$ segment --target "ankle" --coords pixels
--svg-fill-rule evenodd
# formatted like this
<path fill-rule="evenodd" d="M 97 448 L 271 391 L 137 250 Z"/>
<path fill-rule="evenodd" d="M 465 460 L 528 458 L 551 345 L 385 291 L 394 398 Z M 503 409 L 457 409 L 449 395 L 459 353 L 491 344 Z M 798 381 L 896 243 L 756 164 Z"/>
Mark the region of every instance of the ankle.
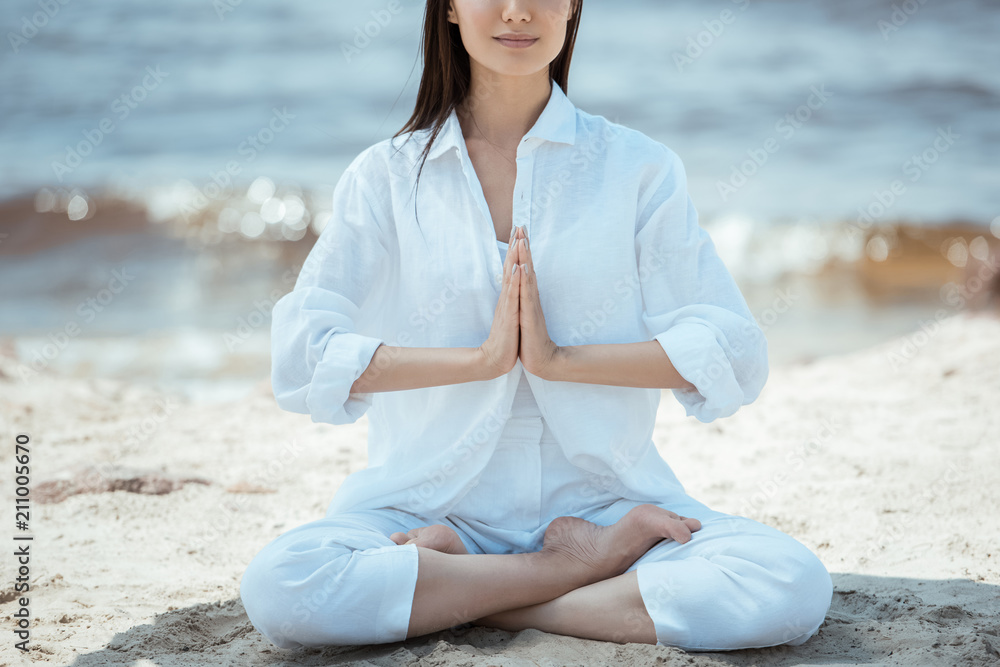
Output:
<path fill-rule="evenodd" d="M 529 555 L 533 557 L 533 566 L 544 572 L 553 581 L 567 585 L 566 592 L 599 581 L 604 577 L 592 567 L 583 562 L 580 558 L 568 551 L 564 551 L 555 546 L 549 546 L 538 552 Z"/>

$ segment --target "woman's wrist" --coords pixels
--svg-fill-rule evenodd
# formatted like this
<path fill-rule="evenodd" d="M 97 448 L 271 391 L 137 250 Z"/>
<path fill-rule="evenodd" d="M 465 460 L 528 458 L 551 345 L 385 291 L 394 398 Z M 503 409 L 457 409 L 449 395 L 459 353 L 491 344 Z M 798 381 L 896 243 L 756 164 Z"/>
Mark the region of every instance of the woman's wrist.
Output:
<path fill-rule="evenodd" d="M 481 346 L 476 348 L 469 348 L 473 352 L 469 367 L 472 378 L 470 381 L 489 381 L 501 376 L 503 374 L 490 359 Z"/>
<path fill-rule="evenodd" d="M 549 381 L 565 381 L 569 362 L 567 347 L 555 346 L 551 355 L 550 360 L 539 377 Z"/>

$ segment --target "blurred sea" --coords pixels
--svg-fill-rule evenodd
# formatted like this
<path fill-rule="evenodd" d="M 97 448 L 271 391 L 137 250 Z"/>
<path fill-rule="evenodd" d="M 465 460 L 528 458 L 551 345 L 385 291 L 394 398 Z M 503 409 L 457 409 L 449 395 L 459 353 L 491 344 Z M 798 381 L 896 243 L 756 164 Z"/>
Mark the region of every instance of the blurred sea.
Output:
<path fill-rule="evenodd" d="M 111 374 L 185 385 L 266 376 L 268 299 L 292 287 L 282 276 L 301 259 L 328 218 L 330 193 L 344 168 L 362 149 L 395 133 L 410 115 L 420 77 L 419 42 L 424 3 L 407 1 L 252 3 L 235 0 L 189 0 L 144 4 L 109 0 L 7 0 L 1 12 L 4 40 L 0 63 L 0 282 L 0 335 L 21 359 L 31 358 L 72 321 L 81 331 L 40 367 L 82 374 Z M 705 224 L 756 313 L 767 313 L 793 282 L 800 295 L 769 329 L 773 362 L 847 351 L 915 328 L 942 308 L 955 310 L 940 288 L 992 256 L 1000 231 L 1000 3 L 968 0 L 940 3 L 915 0 L 687 1 L 585 2 L 567 93 L 580 108 L 641 131 L 673 148 L 685 162 L 692 196 Z M 80 311 L 125 266 L 135 278 L 88 322 Z M 216 195 L 211 179 L 234 161 L 240 166 L 231 186 Z M 263 320 L 233 347 L 231 337 L 257 311 Z M 868 216 L 862 237 L 844 231 Z M 826 282 L 801 278 L 828 272 Z M 162 340 L 153 360 L 148 344 Z"/>

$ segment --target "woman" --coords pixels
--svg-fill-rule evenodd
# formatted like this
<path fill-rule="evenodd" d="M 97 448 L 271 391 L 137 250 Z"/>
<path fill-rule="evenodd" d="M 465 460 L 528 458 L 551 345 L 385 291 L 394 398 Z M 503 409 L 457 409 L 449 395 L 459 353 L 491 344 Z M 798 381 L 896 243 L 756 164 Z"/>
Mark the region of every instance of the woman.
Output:
<path fill-rule="evenodd" d="M 688 195 L 683 166 L 674 152 L 642 134 L 576 108 L 564 93 L 582 0 L 429 0 L 425 19 L 423 76 L 414 115 L 400 133 L 361 152 L 337 183 L 333 217 L 308 257 L 293 291 L 274 305 L 272 326 L 273 388 L 279 406 L 331 424 L 351 423 L 369 413 L 369 466 L 347 477 L 323 517 L 276 537 L 251 562 L 241 582 L 242 601 L 254 626 L 279 647 L 393 642 L 471 622 L 514 631 L 527 628 L 608 641 L 657 643 L 695 650 L 719 650 L 803 643 L 820 628 L 832 598 L 832 581 L 820 560 L 799 541 L 759 522 L 718 512 L 689 497 L 651 439 L 662 388 L 670 388 L 687 412 L 705 423 L 729 415 L 757 398 L 768 375 L 766 339 L 703 229 Z"/>

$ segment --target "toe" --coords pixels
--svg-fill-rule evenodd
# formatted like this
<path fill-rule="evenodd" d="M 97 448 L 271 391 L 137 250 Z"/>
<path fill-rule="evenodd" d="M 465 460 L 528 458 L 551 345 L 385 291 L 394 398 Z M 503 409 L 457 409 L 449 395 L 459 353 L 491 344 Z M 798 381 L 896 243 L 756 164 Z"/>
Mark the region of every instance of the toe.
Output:
<path fill-rule="evenodd" d="M 468 553 L 461 539 L 455 531 L 446 526 L 437 524 L 412 529 L 406 533 L 398 532 L 390 534 L 390 539 L 398 545 L 414 544 L 418 546 L 447 553 Z"/>
<path fill-rule="evenodd" d="M 389 537 L 395 544 L 401 545 L 407 542 L 411 538 L 408 534 L 401 532 L 394 532 Z"/>
<path fill-rule="evenodd" d="M 690 518 L 684 517 L 683 521 L 689 528 L 693 532 L 700 530 L 702 526 L 701 522 L 695 518 Z"/>

